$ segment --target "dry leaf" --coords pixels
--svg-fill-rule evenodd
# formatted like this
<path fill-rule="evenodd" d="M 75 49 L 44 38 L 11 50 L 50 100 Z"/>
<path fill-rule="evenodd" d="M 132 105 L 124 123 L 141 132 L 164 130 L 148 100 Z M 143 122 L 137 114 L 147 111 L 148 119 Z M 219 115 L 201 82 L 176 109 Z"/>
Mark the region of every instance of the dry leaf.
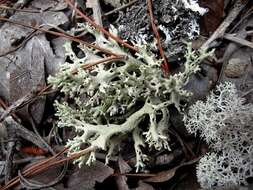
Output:
<path fill-rule="evenodd" d="M 95 185 L 96 182 L 102 183 L 107 177 L 111 176 L 114 172 L 114 170 L 103 163 L 98 161 L 96 161 L 96 163 L 94 165 L 90 166 L 85 165 L 81 168 L 77 168 L 77 170 L 70 176 L 67 185 L 69 186 L 65 189 L 72 190 L 78 190 L 82 189 L 83 190 L 87 190 L 92 189 Z"/>
<path fill-rule="evenodd" d="M 205 14 L 201 19 L 201 25 L 202 35 L 203 33 L 208 35 L 214 32 L 220 24 L 222 22 L 224 14 L 224 0 L 201 0 L 200 3 L 201 6 L 207 8 L 208 8 L 208 13 Z"/>
<path fill-rule="evenodd" d="M 198 159 L 194 159 L 190 161 L 184 163 L 178 166 L 166 171 L 164 171 L 157 173 L 157 175 L 153 177 L 148 178 L 142 181 L 149 182 L 159 183 L 164 182 L 170 180 L 175 174 L 178 169 L 184 166 L 190 165 L 195 163 L 201 158 L 196 158 Z"/>

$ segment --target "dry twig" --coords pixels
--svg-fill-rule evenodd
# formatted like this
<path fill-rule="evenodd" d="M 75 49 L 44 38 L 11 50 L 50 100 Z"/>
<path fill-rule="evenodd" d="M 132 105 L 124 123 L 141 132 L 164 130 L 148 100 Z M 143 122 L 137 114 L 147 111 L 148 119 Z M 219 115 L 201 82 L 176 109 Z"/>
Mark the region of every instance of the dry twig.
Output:
<path fill-rule="evenodd" d="M 169 71 L 169 66 L 167 62 L 167 59 L 163 50 L 160 37 L 158 30 L 154 22 L 154 17 L 152 7 L 152 0 L 147 0 L 147 2 L 150 18 L 151 25 L 154 33 L 157 40 L 157 44 L 159 49 L 160 54 L 163 60 L 163 64 L 162 67 L 164 71 L 165 75 L 167 75 Z"/>
<path fill-rule="evenodd" d="M 253 43 L 249 41 L 239 37 L 232 34 L 224 34 L 224 38 L 233 42 L 240 44 L 240 45 L 249 47 L 253 49 Z"/>
<path fill-rule="evenodd" d="M 63 153 L 67 151 L 67 148 L 63 149 L 62 151 L 55 155 L 47 159 L 35 164 L 27 169 L 25 171 L 21 172 L 22 176 L 27 177 L 29 177 L 33 175 L 38 174 L 46 170 L 51 167 L 61 165 L 65 163 L 66 161 L 70 161 L 78 158 L 91 152 L 96 150 L 96 147 L 89 147 L 85 149 L 66 158 L 59 158 Z M 4 186 L 0 188 L 0 190 L 6 190 L 16 185 L 20 182 L 20 176 L 17 176 L 11 180 Z"/>
<path fill-rule="evenodd" d="M 137 0 L 134 0 L 130 1 L 130 2 L 119 7 L 115 9 L 104 14 L 102 15 L 104 16 L 108 16 L 112 14 L 121 10 L 125 9 L 130 6 L 139 1 Z"/>
<path fill-rule="evenodd" d="M 211 45 L 216 39 L 221 38 L 223 37 L 227 29 L 230 25 L 237 17 L 239 14 L 243 9 L 248 1 L 248 0 L 245 1 L 247 2 L 242 2 L 241 0 L 237 0 L 234 5 L 233 9 L 231 10 L 226 18 L 216 30 L 211 36 L 200 48 L 204 50 L 210 48 Z"/>

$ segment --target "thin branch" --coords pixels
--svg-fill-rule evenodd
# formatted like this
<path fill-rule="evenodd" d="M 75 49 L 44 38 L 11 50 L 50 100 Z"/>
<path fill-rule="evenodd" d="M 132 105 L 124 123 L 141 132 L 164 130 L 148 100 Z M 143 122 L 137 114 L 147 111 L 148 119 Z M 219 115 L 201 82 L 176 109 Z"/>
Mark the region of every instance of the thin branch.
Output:
<path fill-rule="evenodd" d="M 248 0 L 245 1 L 247 2 L 242 2 L 241 0 L 237 0 L 234 5 L 233 9 L 231 10 L 226 18 L 216 30 L 211 36 L 201 47 L 202 50 L 208 49 L 215 40 L 219 38 L 223 37 L 227 29 L 231 24 L 237 17 L 239 14 L 243 9 L 248 1 Z"/>
<path fill-rule="evenodd" d="M 16 51 L 23 46 L 32 38 L 33 38 L 36 33 L 36 30 L 35 30 L 30 33 L 28 35 L 22 42 L 23 43 L 21 43 L 17 46 L 16 47 L 11 49 L 6 52 L 0 54 L 0 57 L 2 57 L 12 53 Z"/>
<path fill-rule="evenodd" d="M 162 67 L 164 71 L 165 75 L 167 75 L 169 71 L 169 66 L 167 62 L 167 59 L 165 55 L 164 51 L 162 47 L 160 36 L 157 28 L 154 22 L 154 17 L 152 7 L 152 0 L 147 0 L 148 9 L 150 18 L 151 25 L 154 33 L 157 40 L 157 44 L 159 49 L 160 54 L 163 60 L 163 63 Z"/>
<path fill-rule="evenodd" d="M 46 11 L 47 12 L 58 12 L 58 10 L 47 10 L 49 9 L 45 10 L 41 10 L 29 9 L 22 9 L 18 8 L 10 7 L 4 5 L 0 5 L 0 9 L 11 10 L 20 12 L 33 13 L 42 13 Z"/>
<path fill-rule="evenodd" d="M 37 136 L 38 140 L 42 142 L 49 152 L 53 155 L 55 155 L 56 154 L 52 147 L 48 144 L 40 134 L 37 128 L 35 121 L 31 112 L 31 110 L 29 106 L 29 104 L 27 110 L 28 110 L 30 125 L 31 123 L 34 132 Z"/>
<path fill-rule="evenodd" d="M 79 39 L 75 38 L 75 36 L 65 34 L 58 32 L 52 31 L 42 28 L 34 26 L 33 26 L 23 23 L 12 20 L 2 17 L 0 17 L 0 21 L 4 21 L 17 25 L 29 28 L 43 32 L 51 34 L 57 36 L 66 38 L 72 41 L 74 41 L 83 44 L 88 47 L 96 49 L 108 54 L 111 55 L 117 56 L 118 55 L 108 50 L 95 45 L 89 43 Z"/>
<path fill-rule="evenodd" d="M 114 10 L 108 12 L 102 15 L 104 16 L 108 16 L 114 13 L 127 8 L 128 7 L 136 3 L 137 2 L 139 1 L 137 0 L 132 0 L 134 1 L 130 1 L 130 2 L 119 7 L 114 9 Z"/>
<path fill-rule="evenodd" d="M 106 58 L 103 59 L 93 63 L 86 63 L 81 65 L 80 67 L 84 69 L 89 69 L 99 64 L 105 63 L 103 64 L 109 63 L 113 61 L 118 61 L 124 59 L 126 59 L 126 56 L 125 55 L 121 55 L 119 56 L 113 56 Z M 71 71 L 71 74 L 76 74 L 78 70 L 76 69 L 75 69 Z"/>
<path fill-rule="evenodd" d="M 29 103 L 33 99 L 35 94 L 33 93 L 29 93 L 27 94 L 13 103 L 12 105 L 7 108 L 6 109 L 1 115 L 0 118 L 0 122 L 1 122 L 10 114 L 15 110 L 21 107 L 23 107 L 24 103 L 28 104 L 27 103 L 27 102 Z"/>
<path fill-rule="evenodd" d="M 0 105 L 5 111 L 8 107 L 2 99 L 0 97 Z M 19 120 L 18 116 L 16 114 L 12 113 L 11 116 L 15 119 L 13 120 L 17 120 L 15 121 Z"/>
<path fill-rule="evenodd" d="M 231 41 L 239 44 L 243 46 L 246 46 L 253 49 L 253 42 L 251 42 L 249 41 L 234 35 L 230 34 L 224 34 L 224 38 Z"/>
<path fill-rule="evenodd" d="M 91 146 L 79 152 L 74 154 L 69 157 L 65 158 L 60 158 L 62 159 L 58 160 L 58 157 L 62 155 L 63 153 L 67 151 L 67 148 L 64 149 L 56 155 L 49 158 L 38 163 L 34 165 L 22 172 L 22 176 L 27 177 L 29 177 L 33 175 L 38 174 L 42 172 L 47 170 L 49 168 L 54 166 L 58 166 L 63 164 L 67 161 L 70 161 L 76 159 L 80 157 L 96 150 L 96 147 L 93 147 Z M 11 180 L 4 186 L 0 188 L 0 190 L 6 190 L 20 183 L 20 176 L 17 176 Z"/>
<path fill-rule="evenodd" d="M 45 145 L 44 141 L 41 140 L 36 134 L 22 126 L 20 123 L 16 122 L 13 118 L 9 117 L 4 120 L 2 124 L 6 127 L 8 135 L 9 135 L 8 139 L 10 140 L 15 139 L 18 137 L 26 140 L 29 141 L 37 146 L 42 149 L 48 151 L 48 147 Z M 0 113 L 4 112 L 2 111 L 4 110 L 0 108 Z"/>

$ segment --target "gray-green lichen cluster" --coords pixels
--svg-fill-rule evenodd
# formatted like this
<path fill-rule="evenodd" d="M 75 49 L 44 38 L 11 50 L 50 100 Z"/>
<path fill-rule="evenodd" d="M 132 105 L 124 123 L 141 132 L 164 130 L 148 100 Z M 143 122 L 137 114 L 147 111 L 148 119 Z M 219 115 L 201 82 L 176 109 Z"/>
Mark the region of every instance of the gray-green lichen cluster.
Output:
<path fill-rule="evenodd" d="M 167 130 L 169 126 L 169 120 L 170 116 L 168 106 L 173 105 L 180 111 L 180 100 L 191 95 L 189 92 L 183 89 L 190 76 L 199 70 L 199 63 L 213 52 L 194 52 L 189 45 L 185 58 L 184 71 L 176 74 L 165 77 L 161 68 L 161 60 L 157 60 L 153 54 L 149 51 L 149 45 L 144 42 L 139 41 L 136 45 L 140 52 L 133 56 L 122 48 L 112 39 L 107 39 L 102 35 L 87 25 L 80 25 L 80 27 L 85 27 L 88 32 L 95 36 L 95 41 L 94 43 L 117 54 L 124 55 L 126 59 L 108 64 L 101 64 L 96 66 L 91 70 L 84 70 L 79 66 L 103 59 L 103 55 L 99 54 L 97 50 L 89 49 L 87 47 L 79 45 L 79 47 L 86 56 L 79 58 L 73 51 L 69 42 L 65 45 L 67 53 L 66 54 L 73 62 L 73 64 L 66 63 L 59 73 L 55 76 L 49 78 L 49 82 L 56 88 L 60 88 L 64 95 L 63 99 L 55 103 L 57 112 L 56 114 L 59 118 L 58 127 L 73 127 L 76 131 L 76 136 L 68 141 L 69 151 L 70 154 L 80 151 L 83 144 L 107 151 L 106 163 L 114 151 L 115 146 L 127 137 L 132 137 L 136 154 L 136 166 L 138 170 L 144 167 L 144 163 L 147 159 L 147 155 L 143 153 L 142 148 L 146 145 L 157 150 L 166 149 L 170 149 Z M 87 160 L 86 156 L 77 160 L 81 165 L 84 161 L 88 164 L 95 160 L 95 152 L 94 151 Z M 70 74 L 73 69 L 78 70 L 77 74 Z M 111 32 L 117 35 L 116 29 L 112 28 Z"/>

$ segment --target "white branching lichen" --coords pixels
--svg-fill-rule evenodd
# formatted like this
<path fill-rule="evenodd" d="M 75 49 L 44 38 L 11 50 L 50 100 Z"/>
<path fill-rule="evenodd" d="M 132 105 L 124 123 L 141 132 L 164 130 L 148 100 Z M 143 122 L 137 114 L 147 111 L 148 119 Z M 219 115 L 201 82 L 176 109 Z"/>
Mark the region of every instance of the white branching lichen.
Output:
<path fill-rule="evenodd" d="M 194 12 L 198 12 L 200 15 L 204 15 L 208 10 L 205 8 L 200 7 L 198 3 L 198 0 L 182 0 L 183 3 L 186 9 L 189 9 Z"/>
<path fill-rule="evenodd" d="M 189 92 L 183 89 L 190 76 L 199 70 L 199 63 L 204 59 L 212 54 L 212 52 L 194 52 L 189 45 L 185 58 L 185 71 L 165 77 L 161 68 L 161 60 L 156 60 L 154 55 L 148 51 L 148 45 L 136 44 L 139 50 L 135 57 L 125 51 L 113 40 L 104 38 L 102 35 L 88 26 L 81 26 L 86 28 L 88 32 L 95 36 L 95 44 L 107 49 L 115 53 L 127 56 L 124 60 L 104 65 L 97 65 L 91 70 L 84 70 L 80 68 L 80 64 L 87 63 L 103 58 L 97 54 L 97 50 L 90 49 L 80 45 L 79 48 L 84 52 L 86 56 L 82 58 L 77 58 L 68 44 L 66 45 L 69 57 L 74 63 L 65 65 L 59 73 L 54 77 L 49 77 L 49 82 L 55 87 L 61 89 L 65 96 L 64 100 L 54 103 L 57 111 L 56 115 L 59 117 L 58 127 L 73 127 L 76 131 L 76 136 L 66 144 L 68 145 L 70 154 L 80 151 L 81 144 L 85 144 L 108 152 L 107 163 L 115 148 L 127 135 L 132 134 L 136 156 L 136 163 L 137 171 L 145 166 L 145 161 L 147 161 L 147 156 L 142 152 L 142 148 L 146 145 L 157 150 L 166 149 L 170 150 L 169 143 L 169 137 L 167 131 L 169 124 L 169 116 L 168 105 L 174 105 L 180 111 L 180 100 L 191 95 Z M 96 159 L 93 152 L 87 163 L 89 164 Z M 77 69 L 77 74 L 73 75 L 69 73 L 73 69 Z M 117 33 L 116 29 L 112 27 L 111 31 L 116 35 Z M 81 158 L 77 161 L 84 162 L 84 158 Z"/>
<path fill-rule="evenodd" d="M 184 119 L 187 130 L 191 133 L 196 135 L 199 133 L 202 138 L 209 144 L 213 151 L 213 152 L 203 157 L 197 167 L 197 177 L 203 189 L 212 189 L 216 186 L 226 186 L 247 185 L 247 179 L 252 178 L 253 176 L 253 135 L 252 131 L 253 121 L 253 104 L 244 104 L 244 100 L 240 97 L 234 84 L 226 82 L 228 83 L 219 85 L 216 92 L 214 92 L 207 98 L 206 102 L 199 101 L 190 107 L 188 115 L 186 115 Z"/>

